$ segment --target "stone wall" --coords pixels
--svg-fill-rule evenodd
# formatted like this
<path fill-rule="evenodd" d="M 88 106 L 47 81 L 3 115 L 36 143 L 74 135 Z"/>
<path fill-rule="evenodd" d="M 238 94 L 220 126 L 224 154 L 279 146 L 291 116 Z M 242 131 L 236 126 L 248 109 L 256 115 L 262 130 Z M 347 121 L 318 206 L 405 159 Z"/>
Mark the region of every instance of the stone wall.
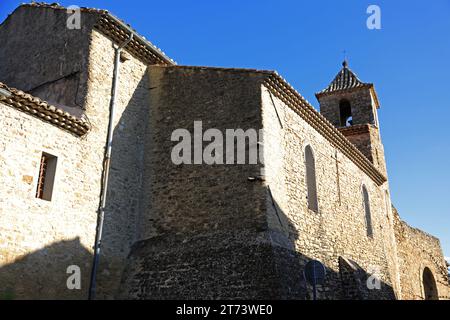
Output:
<path fill-rule="evenodd" d="M 150 67 L 150 110 L 148 131 L 146 135 L 143 210 L 140 234 L 144 240 L 136 245 L 130 256 L 127 270 L 124 275 L 121 297 L 158 299 L 167 298 L 202 298 L 265 297 L 270 297 L 269 292 L 275 288 L 261 280 L 270 275 L 271 266 L 260 262 L 271 257 L 271 249 L 260 238 L 265 225 L 266 191 L 259 181 L 249 181 L 249 177 L 260 176 L 260 165 L 219 165 L 191 164 L 175 165 L 171 159 L 171 152 L 176 143 L 171 141 L 172 131 L 183 127 L 193 133 L 194 121 L 202 121 L 204 130 L 215 127 L 223 132 L 227 129 L 237 129 L 260 128 L 261 124 L 259 85 L 260 74 L 245 72 L 228 72 L 206 68 L 160 67 Z"/>
<path fill-rule="evenodd" d="M 147 73 L 147 66 L 139 60 L 128 54 L 129 60 L 121 63 L 113 135 L 113 146 L 103 236 L 97 294 L 98 298 L 112 298 L 117 291 L 124 262 L 129 252 L 130 246 L 139 239 L 137 232 L 138 227 L 141 223 L 140 217 L 142 193 L 142 182 L 144 158 L 145 134 L 148 123 L 149 105 L 149 79 Z M 108 122 L 113 73 L 113 65 L 115 52 L 112 42 L 100 33 L 94 30 L 92 34 L 89 59 L 89 72 L 88 93 L 85 106 L 86 112 L 92 125 L 91 135 L 100 137 L 96 142 L 99 154 L 98 161 L 102 162 Z"/>
<path fill-rule="evenodd" d="M 288 222 L 288 227 L 283 227 L 294 247 L 296 252 L 307 257 L 322 261 L 329 272 L 326 284 L 321 290 L 320 298 L 347 298 L 343 295 L 339 270 L 339 256 L 356 261 L 368 274 L 377 269 L 383 283 L 382 290 L 373 290 L 368 297 L 375 298 L 393 298 L 393 291 L 397 292 L 395 246 L 392 235 L 391 211 L 386 206 L 387 183 L 379 187 L 359 169 L 352 161 L 331 145 L 329 141 L 315 131 L 307 122 L 270 93 L 267 89 L 263 88 L 262 93 L 264 128 L 268 128 L 264 139 L 265 153 L 268 157 L 265 162 L 266 180 L 272 192 L 275 201 Z M 308 209 L 307 200 L 306 177 L 304 151 L 307 144 L 312 147 L 315 159 L 319 207 L 319 214 Z M 361 188 L 363 184 L 368 188 L 374 234 L 373 238 L 367 237 L 362 194 Z"/>
<path fill-rule="evenodd" d="M 260 128 L 259 97 L 259 89 L 256 84 L 261 75 L 245 72 L 223 72 L 212 69 L 173 67 L 150 67 L 150 85 L 151 89 L 149 125 L 146 135 L 146 147 L 144 179 L 145 194 L 143 212 L 145 216 L 142 226 L 141 238 L 149 238 L 163 233 L 206 232 L 213 230 L 229 231 L 236 228 L 249 229 L 263 222 L 253 214 L 260 211 L 258 199 L 254 199 L 255 203 L 247 199 L 260 189 L 248 181 L 248 177 L 259 176 L 259 165 L 175 165 L 171 159 L 172 147 L 177 143 L 171 141 L 172 132 L 177 129 L 187 129 L 193 134 L 194 121 L 202 121 L 204 131 L 210 128 L 217 128 L 224 133 L 227 128 L 236 129 Z M 239 213 L 239 221 L 234 217 Z M 234 205 L 230 206 L 232 200 Z"/>
<path fill-rule="evenodd" d="M 3 297 L 16 298 L 86 298 L 87 294 L 95 233 L 104 143 L 106 134 L 104 130 L 80 138 L 52 125 L 5 105 L 1 105 L 0 121 L 2 129 L 0 140 L 0 165 L 1 171 L 0 206 L 1 250 L 0 259 Z M 92 18 L 86 14 L 82 30 L 66 30 L 66 11 L 42 10 L 19 7 L 0 27 L 0 81 L 27 91 L 36 91 L 40 96 L 77 115 L 81 116 L 87 89 L 87 68 Z M 35 198 L 40 161 L 43 151 L 58 157 L 53 197 L 51 202 Z M 80 266 L 82 278 L 81 290 L 68 290 L 66 284 L 67 277 L 66 268 L 72 264 Z M 67 76 L 76 77 L 78 81 L 69 81 L 59 100 L 50 88 L 57 78 L 62 80 Z M 73 101 L 72 105 L 66 106 L 64 101 Z"/>
<path fill-rule="evenodd" d="M 402 299 L 409 300 L 420 300 L 425 299 L 424 291 L 423 274 L 425 268 L 430 268 L 437 286 L 438 295 L 439 299 L 450 299 L 450 294 L 447 270 L 440 243 L 438 239 L 418 229 L 411 227 L 401 220 L 397 212 L 394 207 L 394 221 L 397 244 L 400 269 L 400 274 L 402 294 Z"/>
<path fill-rule="evenodd" d="M 82 14 L 82 30 L 69 30 L 66 23 L 68 15 L 65 10 L 56 10 L 49 8 L 38 8 L 26 6 L 20 6 L 0 25 L 0 38 L 2 42 L 0 49 L 0 80 L 10 86 L 20 89 L 67 110 L 76 115 L 80 115 L 83 107 L 87 88 L 87 68 L 90 42 L 89 35 L 97 19 L 95 15 L 87 13 Z"/>
<path fill-rule="evenodd" d="M 368 88 L 355 88 L 355 89 L 327 94 L 319 97 L 320 107 L 320 113 L 326 117 L 335 127 L 340 127 L 340 112 L 339 105 L 340 101 L 345 100 L 349 101 L 351 106 L 352 116 L 354 125 L 363 124 L 369 124 L 378 125 L 376 117 L 376 110 L 374 106 L 374 99 L 371 90 Z"/>
<path fill-rule="evenodd" d="M 76 106 L 65 106 L 63 100 L 53 101 L 57 105 L 88 119 L 92 129 L 82 138 L 78 138 L 58 128 L 6 106 L 1 107 L 6 110 L 0 114 L 3 130 L 0 140 L 2 172 L 0 193 L 1 205 L 0 224 L 2 236 L 0 263 L 7 278 L 4 287 L 12 298 L 86 298 L 95 235 L 110 103 L 114 58 L 113 42 L 102 34 L 92 29 L 94 16 L 83 12 L 82 30 L 67 30 L 65 10 L 20 7 L 0 28 L 0 38 L 3 44 L 0 49 L 0 80 L 24 90 L 32 90 L 37 86 L 37 94 L 43 99 L 54 97 L 55 79 L 62 75 L 75 73 L 81 75 L 77 82 L 70 81 L 74 86 L 62 96 L 78 101 Z M 143 152 L 143 139 L 148 117 L 148 85 L 147 66 L 129 53 L 128 61 L 122 62 L 114 127 L 114 144 L 112 157 L 97 295 L 98 298 L 111 298 L 117 290 L 123 265 L 131 244 L 135 242 L 140 208 Z M 37 174 L 42 151 L 58 156 L 57 177 L 54 195 L 50 203 L 35 198 Z M 68 291 L 65 285 L 67 266 L 72 263 L 80 265 L 83 278 L 81 291 Z M 37 269 L 25 276 L 23 269 Z M 14 282 L 22 277 L 24 282 Z"/>
<path fill-rule="evenodd" d="M 369 161 L 370 161 L 387 177 L 387 171 L 384 153 L 384 147 L 381 140 L 380 131 L 378 127 L 368 124 L 363 125 L 356 125 L 343 128 L 339 128 L 339 131 L 363 153 Z"/>
<path fill-rule="evenodd" d="M 144 184 L 144 215 L 149 215 L 142 225 L 142 236 L 147 239 L 134 246 L 124 276 L 122 298 L 231 298 L 235 295 L 244 298 L 260 298 L 263 291 L 265 298 L 307 299 L 311 297 L 311 292 L 301 275 L 306 262 L 312 259 L 320 259 L 329 271 L 326 283 L 320 290 L 319 298 L 347 299 L 342 289 L 338 258 L 344 257 L 357 262 L 366 280 L 376 270 L 382 282 L 381 290 L 368 291 L 365 298 L 391 299 L 397 290 L 395 243 L 393 238 L 392 213 L 386 205 L 387 184 L 380 187 L 297 114 L 268 92 L 267 88 L 261 85 L 263 75 L 245 70 L 178 67 L 150 67 L 151 107 L 149 132 L 146 146 Z M 203 120 L 204 129 L 217 128 L 223 131 L 227 128 L 264 128 L 264 166 L 240 165 L 174 165 L 170 158 L 170 150 L 176 143 L 169 141 L 172 130 L 185 127 L 191 132 L 195 120 Z M 319 201 L 319 214 L 307 209 L 304 156 L 303 150 L 309 143 L 315 154 Z M 369 191 L 374 238 L 367 237 L 361 187 L 364 183 Z M 270 278 L 264 271 L 261 283 L 261 273 L 256 273 L 253 264 L 257 255 L 265 271 L 272 269 Z M 237 268 L 238 260 L 249 272 L 244 273 L 242 268 Z M 247 178 L 259 176 L 263 179 L 250 182 Z M 336 154 L 339 173 L 339 190 L 337 179 Z M 188 254 L 191 248 L 197 248 L 197 252 Z M 266 290 L 267 286 L 273 288 L 269 294 Z M 254 250 L 248 250 L 248 246 L 255 246 Z M 261 254 L 269 250 L 272 254 Z"/>
<path fill-rule="evenodd" d="M 0 140 L 0 166 L 2 173 L 0 177 L 0 266 L 1 298 L 33 298 L 38 299 L 53 298 L 82 299 L 86 297 L 92 256 L 92 246 L 94 242 L 98 203 L 98 196 L 100 189 L 101 163 L 96 145 L 89 135 L 83 139 L 78 137 L 6 105 L 0 104 L 0 125 L 2 129 Z M 52 202 L 35 198 L 40 161 L 43 151 L 58 157 Z M 67 290 L 66 282 L 69 275 L 66 271 L 69 265 L 79 265 L 82 274 L 81 290 Z"/>
<path fill-rule="evenodd" d="M 210 68 L 148 66 L 130 53 L 121 65 L 113 135 L 114 139 L 97 293 L 97 298 L 258 298 L 311 299 L 311 289 L 304 281 L 302 272 L 306 262 L 316 258 L 324 263 L 328 274 L 325 284 L 319 288 L 319 299 L 361 299 L 423 298 L 422 275 L 426 266 L 436 278 L 439 297 L 449 297 L 444 261 L 438 240 L 403 223 L 391 209 L 388 183 L 379 186 L 311 126 L 263 85 L 265 73 L 247 70 Z M 113 42 L 93 27 L 96 17 L 84 12 L 82 30 L 67 30 L 65 10 L 20 7 L 0 27 L 0 81 L 30 92 L 88 120 L 92 129 L 81 138 L 12 107 L 0 103 L 0 169 L 0 284 L 0 298 L 39 298 L 86 299 L 94 244 L 112 85 L 114 50 Z M 203 121 L 203 129 L 263 129 L 264 165 L 173 165 L 170 156 L 174 143 L 170 138 L 174 129 L 185 128 L 192 132 L 194 121 Z M 372 148 L 369 157 L 380 170 L 385 172 L 384 153 L 373 109 L 373 97 L 368 92 L 347 98 L 360 99 L 362 108 L 354 114 L 354 122 L 372 123 L 367 138 Z M 58 157 L 54 192 L 51 202 L 35 198 L 39 163 L 43 151 Z M 319 213 L 308 210 L 304 153 L 306 145 L 312 146 L 316 164 Z M 80 266 L 82 278 L 81 290 L 67 290 L 67 269 L 70 265 Z M 367 236 L 362 193 L 362 184 L 368 189 L 374 237 Z M 368 290 L 365 281 L 375 271 L 382 281 L 381 290 Z M 321 110 L 327 114 L 325 96 Z"/>
<path fill-rule="evenodd" d="M 320 113 L 328 119 L 334 126 L 339 128 L 341 132 L 348 137 L 351 142 L 355 144 L 358 148 L 376 167 L 382 173 L 387 177 L 387 172 L 384 154 L 384 149 L 380 135 L 380 127 L 377 114 L 377 108 L 371 88 L 357 88 L 355 89 L 347 90 L 321 96 L 318 99 L 320 103 Z M 350 102 L 352 114 L 353 125 L 348 127 L 341 127 L 340 122 L 340 109 L 339 105 L 342 100 L 346 100 Z M 361 126 L 365 126 L 366 130 L 361 130 Z"/>

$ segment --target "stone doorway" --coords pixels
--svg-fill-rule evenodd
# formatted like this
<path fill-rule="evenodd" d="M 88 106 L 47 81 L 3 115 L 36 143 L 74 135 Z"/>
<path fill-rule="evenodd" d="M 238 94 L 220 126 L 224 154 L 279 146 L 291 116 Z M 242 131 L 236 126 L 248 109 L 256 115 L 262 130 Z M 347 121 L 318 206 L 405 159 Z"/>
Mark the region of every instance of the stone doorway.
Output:
<path fill-rule="evenodd" d="M 423 272 L 423 278 L 422 276 L 423 281 L 423 285 L 424 293 L 425 300 L 438 300 L 438 293 L 435 279 L 430 269 L 426 267 Z"/>

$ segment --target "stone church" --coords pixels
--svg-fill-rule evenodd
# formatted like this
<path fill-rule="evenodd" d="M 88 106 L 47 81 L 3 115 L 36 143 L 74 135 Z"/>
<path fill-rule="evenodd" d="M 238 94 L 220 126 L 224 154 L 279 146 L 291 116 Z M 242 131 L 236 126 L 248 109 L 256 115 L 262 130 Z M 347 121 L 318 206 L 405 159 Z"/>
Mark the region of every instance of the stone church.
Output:
<path fill-rule="evenodd" d="M 374 85 L 360 80 L 346 62 L 328 86 L 316 94 L 320 107 L 319 113 L 277 72 L 245 69 L 180 66 L 129 26 L 105 10 L 80 8 L 80 28 L 70 28 L 67 21 L 75 12 L 55 4 L 32 3 L 20 5 L 0 26 L 0 299 L 86 299 L 89 293 L 94 299 L 312 299 L 312 291 L 304 276 L 305 263 L 316 259 L 325 266 L 326 277 L 318 289 L 318 299 L 449 299 L 449 289 L 446 265 L 438 239 L 403 222 L 391 202 L 388 176 L 377 114 L 380 104 Z M 194 121 L 202 121 L 204 127 L 225 130 L 229 128 L 263 129 L 263 163 L 253 164 L 176 165 L 171 160 L 172 132 L 180 127 L 193 131 Z"/>

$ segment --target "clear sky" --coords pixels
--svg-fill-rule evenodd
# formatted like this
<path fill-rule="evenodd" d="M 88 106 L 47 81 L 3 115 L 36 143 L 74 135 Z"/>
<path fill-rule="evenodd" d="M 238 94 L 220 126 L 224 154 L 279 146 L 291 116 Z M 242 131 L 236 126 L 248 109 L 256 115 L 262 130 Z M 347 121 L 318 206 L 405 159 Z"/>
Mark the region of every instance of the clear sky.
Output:
<path fill-rule="evenodd" d="M 275 69 L 317 108 L 319 106 L 313 94 L 324 88 L 339 70 L 346 49 L 350 67 L 363 81 L 375 83 L 381 105 L 379 114 L 393 202 L 406 222 L 440 238 L 446 255 L 450 257 L 450 129 L 450 0 L 420 1 L 416 0 L 372 1 L 359 0 L 325 1 L 242 0 L 152 1 L 72 0 L 59 2 L 64 6 L 75 5 L 109 9 L 115 15 L 124 20 L 180 64 L 271 69 Z M 366 27 L 367 9 L 371 3 L 381 8 L 381 30 L 370 30 Z M 0 21 L 24 0 L 0 0 Z"/>

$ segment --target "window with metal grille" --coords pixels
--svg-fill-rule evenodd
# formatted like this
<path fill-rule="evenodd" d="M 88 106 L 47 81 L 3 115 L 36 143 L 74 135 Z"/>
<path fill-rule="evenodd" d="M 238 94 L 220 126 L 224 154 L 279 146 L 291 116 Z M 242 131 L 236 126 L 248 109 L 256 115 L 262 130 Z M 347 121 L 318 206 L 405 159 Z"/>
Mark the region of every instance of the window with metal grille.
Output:
<path fill-rule="evenodd" d="M 53 192 L 55 176 L 56 171 L 57 157 L 54 156 L 47 153 L 42 153 L 39 169 L 39 174 L 37 182 L 36 197 L 43 200 L 51 201 Z"/>

